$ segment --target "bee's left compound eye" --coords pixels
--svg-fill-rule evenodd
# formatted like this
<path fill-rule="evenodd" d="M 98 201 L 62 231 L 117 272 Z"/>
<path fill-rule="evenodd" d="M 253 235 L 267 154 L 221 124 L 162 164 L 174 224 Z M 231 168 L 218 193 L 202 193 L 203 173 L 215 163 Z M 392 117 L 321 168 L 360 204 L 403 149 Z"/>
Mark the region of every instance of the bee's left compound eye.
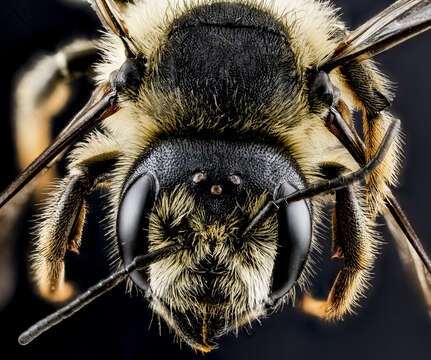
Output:
<path fill-rule="evenodd" d="M 148 215 L 153 207 L 156 195 L 156 180 L 154 176 L 150 174 L 145 174 L 133 182 L 125 191 L 121 201 L 117 219 L 117 233 L 120 246 L 121 252 L 125 265 L 131 263 L 136 256 L 145 254 L 148 246 L 144 229 L 148 228 Z M 145 276 L 136 270 L 131 276 L 136 285 L 142 289 L 148 289 L 148 285 Z"/>
<path fill-rule="evenodd" d="M 305 199 L 291 203 L 282 205 L 278 211 L 279 236 L 278 245 L 278 253 L 274 264 L 271 294 L 271 299 L 275 302 L 282 298 L 292 287 L 300 276 L 310 249 L 312 233 L 312 222 L 310 209 Z M 297 189 L 287 182 L 283 182 L 280 186 L 275 198 L 283 198 L 296 191 Z"/>

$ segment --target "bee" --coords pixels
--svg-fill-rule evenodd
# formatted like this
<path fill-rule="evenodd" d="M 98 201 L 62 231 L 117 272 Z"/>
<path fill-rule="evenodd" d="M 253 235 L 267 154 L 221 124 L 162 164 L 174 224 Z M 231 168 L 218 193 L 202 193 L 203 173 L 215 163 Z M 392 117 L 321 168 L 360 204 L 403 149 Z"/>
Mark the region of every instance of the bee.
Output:
<path fill-rule="evenodd" d="M 66 279 L 64 258 L 67 251 L 79 253 L 89 196 L 96 188 L 105 187 L 109 195 L 109 236 L 118 271 L 30 329 L 19 338 L 25 344 L 124 280 L 148 300 L 151 309 L 167 323 L 181 340 L 201 352 L 212 351 L 220 337 L 258 319 L 301 296 L 297 307 L 324 320 L 339 320 L 352 313 L 367 289 L 380 241 L 374 224 L 378 215 L 384 215 L 401 249 L 407 255 L 428 303 L 431 298 L 429 275 L 431 263 L 392 191 L 399 175 L 401 147 L 400 122 L 387 111 L 392 98 L 389 83 L 370 58 L 431 27 L 431 4 L 427 1 L 398 1 L 353 32 L 349 32 L 330 3 L 307 0 L 283 1 L 124 1 L 93 0 L 92 5 L 106 31 L 97 43 L 79 41 L 44 59 L 22 79 L 18 88 L 17 129 L 23 164 L 36 153 L 20 130 L 36 108 L 44 115 L 31 121 L 47 121 L 64 102 L 63 81 L 94 69 L 95 90 L 86 105 L 47 148 L 0 196 L 0 205 L 4 205 L 69 149 L 67 173 L 49 194 L 36 230 L 37 241 L 31 259 L 33 278 L 40 295 L 51 301 L 66 301 L 75 291 Z M 319 250 L 318 229 L 329 205 L 333 232 L 332 258 L 342 259 L 342 265 L 326 300 L 317 300 L 308 295 L 308 280 L 313 272 L 313 258 Z M 361 111 L 364 140 L 357 134 L 353 113 Z M 34 76 L 45 75 L 43 83 L 34 87 Z"/>

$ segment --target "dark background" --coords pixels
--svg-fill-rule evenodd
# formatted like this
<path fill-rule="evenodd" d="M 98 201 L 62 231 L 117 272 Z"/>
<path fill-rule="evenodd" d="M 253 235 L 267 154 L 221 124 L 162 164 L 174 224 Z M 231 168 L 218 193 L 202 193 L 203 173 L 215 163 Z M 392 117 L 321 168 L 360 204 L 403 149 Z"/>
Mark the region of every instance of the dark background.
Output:
<path fill-rule="evenodd" d="M 206 359 L 276 359 L 281 358 L 358 359 L 429 359 L 431 352 L 431 323 L 426 314 L 425 307 L 401 267 L 391 238 L 383 227 L 385 244 L 376 265 L 373 286 L 356 317 L 349 317 L 341 324 L 324 324 L 289 307 L 260 323 L 255 323 L 250 331 L 242 331 L 237 339 L 232 334 L 221 339 L 220 348 L 205 356 Z M 26 359 L 77 358 L 87 359 L 94 356 L 112 359 L 120 357 L 157 359 L 174 358 L 203 358 L 184 345 L 181 351 L 166 326 L 162 324 L 162 336 L 159 336 L 156 318 L 150 328 L 151 314 L 144 301 L 124 295 L 124 287 L 121 286 L 42 336 L 28 347 L 18 347 L 17 340 L 19 333 L 54 310 L 53 306 L 43 302 L 33 294 L 27 277 L 26 260 L 31 222 L 24 219 L 15 234 L 18 239 L 16 250 L 18 285 L 10 304 L 0 312 L 0 343 L 2 359 L 9 351 Z M 394 113 L 402 119 L 406 136 L 405 159 L 400 188 L 396 192 L 420 235 L 429 253 L 431 252 L 431 233 L 429 214 L 431 191 L 428 186 L 431 168 L 430 161 L 430 81 L 431 32 L 381 55 L 376 59 L 397 84 L 397 96 L 392 108 Z M 11 98 L 14 76 L 37 52 L 52 52 L 60 45 L 78 36 L 85 37 L 97 37 L 98 20 L 90 12 L 51 0 L 36 1 L 16 0 L 2 3 L 0 16 L 3 35 L 2 42 L 2 98 L 1 141 L 2 147 L 0 183 L 2 189 L 17 175 L 11 138 Z M 102 217 L 95 205 L 86 230 L 81 256 L 69 256 L 68 274 L 85 289 L 109 273 L 103 237 L 96 229 Z M 352 29 L 390 4 L 391 0 L 336 0 L 336 4 L 343 8 L 343 18 Z M 324 266 L 330 262 L 327 250 L 322 257 L 321 267 L 326 269 L 315 279 L 314 293 L 323 297 L 329 289 L 329 282 L 336 275 L 336 268 Z"/>

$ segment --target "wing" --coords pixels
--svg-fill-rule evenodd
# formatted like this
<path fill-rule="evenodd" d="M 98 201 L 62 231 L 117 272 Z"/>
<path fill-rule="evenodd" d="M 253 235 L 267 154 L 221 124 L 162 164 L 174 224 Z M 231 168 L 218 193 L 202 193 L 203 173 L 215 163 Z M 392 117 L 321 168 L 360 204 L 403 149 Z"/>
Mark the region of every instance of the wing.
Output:
<path fill-rule="evenodd" d="M 431 276 L 426 269 L 423 262 L 409 241 L 399 225 L 388 211 L 384 215 L 386 222 L 395 241 L 400 258 L 406 270 L 409 274 L 420 290 L 424 298 L 428 311 L 428 313 L 431 317 Z"/>
<path fill-rule="evenodd" d="M 333 53 L 321 67 L 322 71 L 329 72 L 338 66 L 355 59 L 360 61 L 371 58 L 431 28 L 431 0 L 399 0 L 352 32 L 340 43 Z"/>

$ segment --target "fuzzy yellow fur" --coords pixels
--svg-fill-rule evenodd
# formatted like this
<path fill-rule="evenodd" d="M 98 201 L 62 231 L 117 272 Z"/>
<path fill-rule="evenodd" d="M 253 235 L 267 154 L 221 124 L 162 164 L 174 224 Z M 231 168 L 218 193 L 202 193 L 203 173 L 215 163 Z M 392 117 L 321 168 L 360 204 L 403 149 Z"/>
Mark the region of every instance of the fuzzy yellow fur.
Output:
<path fill-rule="evenodd" d="M 298 163 L 308 182 L 314 182 L 319 178 L 319 163 L 335 161 L 350 169 L 356 169 L 357 165 L 335 137 L 327 131 L 321 117 L 315 114 L 311 114 L 305 104 L 306 100 L 305 87 L 294 99 L 285 99 L 281 93 L 271 106 L 262 114 L 249 114 L 232 126 L 239 133 L 257 129 L 263 127 L 262 131 L 276 136 L 286 147 Z M 115 134 L 115 138 L 127 139 L 125 154 L 121 161 L 122 165 L 117 169 L 116 183 L 120 185 L 137 157 L 161 134 L 174 134 L 185 125 L 182 120 L 190 110 L 182 102 L 181 95 L 173 91 L 167 94 L 158 92 L 152 88 L 142 88 L 136 103 L 132 103 L 125 99 L 126 107 L 104 123 L 108 129 Z M 306 68 L 320 65 L 338 42 L 332 36 L 345 27 L 337 20 L 335 10 L 326 3 L 317 3 L 313 1 L 276 1 L 272 2 L 248 1 L 246 3 L 273 14 L 285 27 L 291 38 L 299 73 L 303 76 Z M 166 34 L 172 21 L 179 17 L 192 7 L 213 2 L 209 1 L 154 1 L 152 2 L 140 2 L 131 6 L 125 14 L 126 23 L 132 37 L 141 41 L 141 51 L 150 61 L 151 66 L 157 67 L 158 56 L 166 38 Z M 98 66 L 98 82 L 107 81 L 109 73 L 120 67 L 125 58 L 121 42 L 115 36 L 106 35 L 99 44 L 106 56 L 106 61 Z M 195 119 L 186 126 L 199 130 L 206 127 L 217 126 L 217 119 L 210 119 L 204 114 L 197 113 Z M 333 81 L 344 91 L 344 83 L 335 76 Z M 353 101 L 350 92 L 345 100 L 351 107 Z M 158 109 L 163 109 L 162 114 L 155 118 Z M 111 201 L 115 207 L 118 196 Z M 118 185 L 114 193 L 118 194 L 120 190 Z M 296 109 L 288 112 L 281 109 Z M 314 221 L 318 223 L 318 215 Z M 111 218 L 115 218 L 115 211 Z"/>
<path fill-rule="evenodd" d="M 240 123 L 241 130 L 246 131 L 253 127 L 260 127 L 268 117 L 268 125 L 264 131 L 275 134 L 281 138 L 310 180 L 314 174 L 318 163 L 331 161 L 339 161 L 349 169 L 358 167 L 335 138 L 325 128 L 321 117 L 310 113 L 304 105 L 306 101 L 305 86 L 298 95 L 287 104 L 284 94 L 279 94 L 273 105 L 269 107 L 264 115 L 257 114 L 261 119 L 254 119 L 252 113 Z M 298 71 L 303 77 L 306 69 L 320 65 L 337 45 L 340 39 L 334 38 L 334 34 L 345 28 L 336 16 L 336 12 L 327 2 L 303 1 L 250 1 L 237 1 L 249 4 L 270 13 L 283 24 L 290 37 L 291 45 L 295 53 Z M 109 119 L 106 123 L 109 128 L 115 128 L 116 137 L 126 130 L 130 135 L 133 129 L 133 142 L 140 145 L 140 152 L 156 133 L 174 131 L 182 126 L 182 113 L 188 110 L 182 102 L 181 95 L 173 91 L 169 94 L 159 92 L 152 88 L 143 88 L 138 95 L 139 99 L 138 104 L 127 103 L 128 120 L 125 126 L 124 117 L 118 114 L 119 122 Z M 192 7 L 221 1 L 163 1 L 138 2 L 130 7 L 124 14 L 127 26 L 132 37 L 139 40 L 142 54 L 148 58 L 152 67 L 157 68 L 158 57 L 165 41 L 170 24 Z M 118 38 L 110 34 L 105 36 L 99 45 L 104 53 L 106 61 L 98 65 L 98 82 L 107 81 L 111 72 L 119 68 L 125 59 L 123 46 Z M 347 86 L 335 73 L 330 78 L 340 89 L 348 106 L 353 107 L 353 98 Z M 204 114 L 200 119 L 198 113 L 194 124 L 186 124 L 199 129 L 203 121 L 208 121 Z M 165 109 L 160 118 L 152 119 L 149 113 L 154 117 L 154 109 Z M 283 113 L 281 108 L 297 109 L 294 113 Z M 162 126 L 155 125 L 154 120 L 162 121 Z"/>

